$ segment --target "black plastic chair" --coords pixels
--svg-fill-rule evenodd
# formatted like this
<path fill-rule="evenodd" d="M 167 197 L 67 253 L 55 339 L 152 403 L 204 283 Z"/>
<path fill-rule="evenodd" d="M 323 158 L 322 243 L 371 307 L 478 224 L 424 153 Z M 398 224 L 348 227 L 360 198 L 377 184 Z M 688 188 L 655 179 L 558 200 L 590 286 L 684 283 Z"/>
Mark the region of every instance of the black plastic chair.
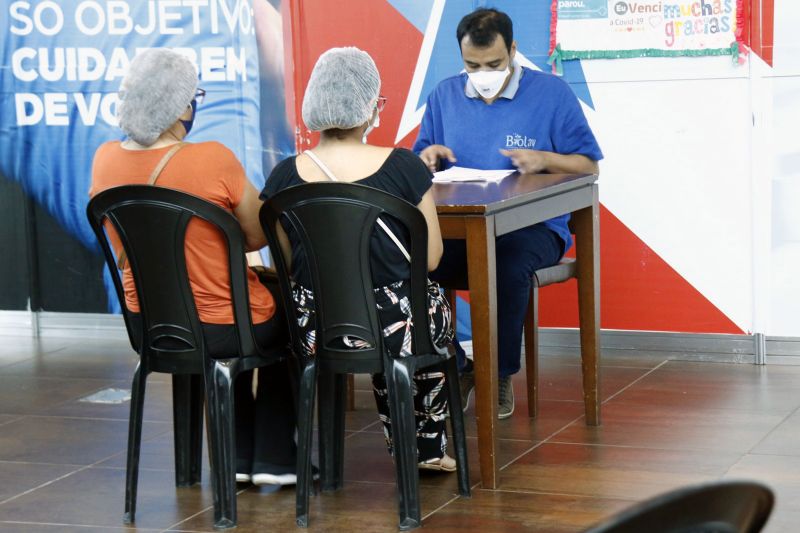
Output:
<path fill-rule="evenodd" d="M 243 234 L 238 221 L 223 209 L 193 195 L 156 186 L 130 185 L 109 189 L 92 198 L 87 208 L 87 216 L 102 248 L 120 301 L 124 302 L 123 288 L 113 252 L 103 226 L 107 220 L 119 235 L 132 271 L 139 300 L 141 328 L 123 304 L 125 321 L 131 344 L 141 356 L 133 377 L 128 442 L 124 522 L 133 524 L 135 517 L 143 408 L 147 376 L 151 371 L 173 374 L 173 411 L 175 442 L 176 486 L 189 486 L 201 480 L 203 401 L 206 396 L 209 448 L 216 529 L 236 526 L 235 443 L 233 385 L 238 372 L 273 364 L 288 353 L 286 346 L 264 351 L 256 342 L 252 331 Z M 227 242 L 233 312 L 238 333 L 239 353 L 225 359 L 212 359 L 207 352 L 188 277 L 184 253 L 185 232 L 189 223 L 195 216 L 217 227 Z"/>
<path fill-rule="evenodd" d="M 418 369 L 438 365 L 445 369 L 458 474 L 459 493 L 464 497 L 470 494 L 466 445 L 455 358 L 433 344 L 428 333 L 427 289 L 427 225 L 421 212 L 408 202 L 377 189 L 350 183 L 313 183 L 287 188 L 265 202 L 260 213 L 261 222 L 270 244 L 287 310 L 293 348 L 302 363 L 298 416 L 297 525 L 308 526 L 309 491 L 311 487 L 310 463 L 315 381 L 319 378 L 319 427 L 321 484 L 323 490 L 336 490 L 343 486 L 345 378 L 348 373 L 384 373 L 387 382 L 394 443 L 399 502 L 400 530 L 418 527 L 421 521 L 416 439 L 411 378 Z M 412 317 L 414 322 L 413 357 L 393 358 L 385 351 L 374 298 L 370 261 L 370 243 L 376 218 L 392 216 L 406 227 L 410 236 Z M 274 229 L 279 219 L 293 226 L 301 240 L 310 271 L 316 318 L 316 355 L 305 357 L 290 295 L 290 275 Z M 370 348 L 356 350 L 343 348 L 340 340 L 345 334 L 368 341 Z"/>
<path fill-rule="evenodd" d="M 774 500 L 772 491 L 767 487 L 758 483 L 743 481 L 722 481 L 678 489 L 658 496 L 629 508 L 602 524 L 589 529 L 585 533 L 755 533 L 762 530 L 770 515 Z"/>

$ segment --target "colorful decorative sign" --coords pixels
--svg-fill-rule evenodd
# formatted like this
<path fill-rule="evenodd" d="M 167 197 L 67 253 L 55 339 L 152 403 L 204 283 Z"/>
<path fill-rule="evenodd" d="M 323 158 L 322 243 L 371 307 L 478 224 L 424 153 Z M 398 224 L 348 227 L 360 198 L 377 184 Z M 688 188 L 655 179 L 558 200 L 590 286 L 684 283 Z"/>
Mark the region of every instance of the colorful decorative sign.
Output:
<path fill-rule="evenodd" d="M 560 73 L 562 60 L 576 59 L 619 58 L 650 56 L 678 56 L 731 55 L 737 62 L 745 51 L 742 41 L 745 18 L 743 0 L 553 0 L 552 5 L 550 64 Z"/>

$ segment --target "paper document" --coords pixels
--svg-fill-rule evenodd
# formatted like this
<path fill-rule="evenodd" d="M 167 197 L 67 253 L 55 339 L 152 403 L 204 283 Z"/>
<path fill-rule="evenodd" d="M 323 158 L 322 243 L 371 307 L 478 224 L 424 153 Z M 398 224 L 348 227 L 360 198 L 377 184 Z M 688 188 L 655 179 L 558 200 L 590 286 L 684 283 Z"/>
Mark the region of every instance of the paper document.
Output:
<path fill-rule="evenodd" d="M 473 181 L 483 182 L 494 181 L 498 181 L 516 171 L 512 169 L 488 170 L 477 169 L 454 166 L 446 170 L 434 173 L 433 182 L 450 182 Z"/>

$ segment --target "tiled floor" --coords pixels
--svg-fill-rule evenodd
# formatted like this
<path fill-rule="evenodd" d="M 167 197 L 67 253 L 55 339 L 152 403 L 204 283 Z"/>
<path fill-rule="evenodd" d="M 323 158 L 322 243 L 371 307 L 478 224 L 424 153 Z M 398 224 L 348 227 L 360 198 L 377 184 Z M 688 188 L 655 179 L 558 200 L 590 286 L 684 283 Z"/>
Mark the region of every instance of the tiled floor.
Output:
<path fill-rule="evenodd" d="M 677 362 L 648 357 L 605 357 L 602 368 L 603 426 L 588 428 L 582 418 L 579 359 L 575 357 L 544 356 L 541 362 L 541 406 L 538 420 L 527 419 L 523 372 L 515 381 L 517 409 L 512 419 L 499 422 L 501 489 L 493 491 L 480 488 L 473 408 L 467 415 L 472 479 L 475 485 L 472 499 L 457 498 L 455 475 L 423 475 L 421 492 L 425 531 L 514 531 L 577 532 L 637 501 L 683 485 L 724 478 L 748 478 L 763 481 L 776 491 L 777 505 L 766 532 L 800 532 L 800 366 L 770 366 Z M 105 388 L 127 388 L 136 359 L 125 340 L 32 339 L 25 337 L 0 337 L 0 532 L 89 532 L 122 530 L 128 404 L 111 405 L 80 402 L 81 398 Z M 393 467 L 384 447 L 366 377 L 357 381 L 357 411 L 348 414 L 344 490 L 312 497 L 310 531 L 395 531 L 397 522 Z M 201 486 L 175 489 L 173 472 L 170 379 L 154 374 L 148 383 L 136 524 L 136 531 L 214 531 L 208 471 Z M 293 489 L 244 488 L 238 496 L 239 531 L 295 531 Z"/>

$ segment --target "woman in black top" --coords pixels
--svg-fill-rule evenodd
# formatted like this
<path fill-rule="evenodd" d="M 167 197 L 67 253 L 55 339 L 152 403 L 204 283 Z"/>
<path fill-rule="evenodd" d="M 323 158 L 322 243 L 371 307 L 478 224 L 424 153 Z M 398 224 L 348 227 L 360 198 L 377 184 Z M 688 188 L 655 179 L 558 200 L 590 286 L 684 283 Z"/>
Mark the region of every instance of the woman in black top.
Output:
<path fill-rule="evenodd" d="M 285 188 L 304 183 L 335 180 L 363 184 L 391 193 L 417 206 L 425 217 L 428 228 L 428 270 L 436 269 L 442 254 L 442 242 L 431 187 L 431 174 L 423 162 L 407 149 L 379 147 L 366 144 L 366 134 L 379 123 L 379 114 L 385 101 L 379 94 L 380 80 L 376 66 L 368 54 L 356 48 L 337 48 L 325 52 L 314 67 L 304 98 L 302 115 L 308 129 L 321 132 L 320 141 L 313 149 L 279 163 L 271 173 L 261 196 L 266 199 Z M 376 300 L 387 349 L 396 357 L 411 356 L 411 323 L 409 293 L 410 267 L 402 252 L 386 233 L 376 226 L 371 240 L 371 263 Z M 455 470 L 455 461 L 445 454 L 446 446 L 445 421 L 447 406 L 443 372 L 433 369 L 415 374 L 415 405 L 419 467 L 425 469 L 451 472 Z M 292 273 L 296 284 L 293 291 L 298 323 L 305 332 L 304 345 L 309 354 L 314 352 L 313 294 L 305 287 L 310 287 L 309 273 L 297 238 L 288 227 L 288 242 L 284 244 L 285 253 L 292 256 Z M 385 380 L 377 373 L 373 378 L 374 393 L 390 452 L 392 452 L 391 426 Z M 453 333 L 449 314 L 436 304 L 431 311 L 433 341 L 440 345 L 446 344 Z M 384 221 L 401 241 L 407 240 L 406 230 L 388 216 Z"/>

